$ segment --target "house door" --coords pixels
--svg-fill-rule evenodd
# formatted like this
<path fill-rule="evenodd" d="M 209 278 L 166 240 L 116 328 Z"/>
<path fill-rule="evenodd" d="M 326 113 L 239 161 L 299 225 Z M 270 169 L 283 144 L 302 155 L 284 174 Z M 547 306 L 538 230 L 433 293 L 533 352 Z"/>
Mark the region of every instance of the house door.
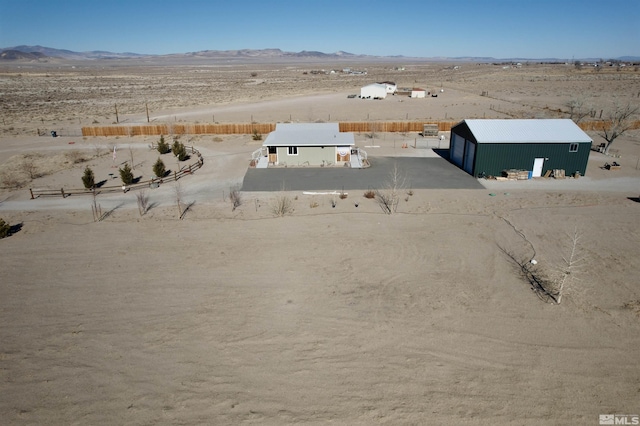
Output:
<path fill-rule="evenodd" d="M 343 162 L 350 161 L 350 147 L 338 147 L 336 151 L 337 154 L 336 159 L 337 162 Z"/>
<path fill-rule="evenodd" d="M 535 158 L 534 161 L 533 168 L 532 177 L 538 177 L 542 176 L 542 171 L 544 162 L 544 158 Z"/>
<path fill-rule="evenodd" d="M 268 162 L 270 163 L 277 164 L 277 147 L 273 146 L 269 146 L 268 149 Z"/>

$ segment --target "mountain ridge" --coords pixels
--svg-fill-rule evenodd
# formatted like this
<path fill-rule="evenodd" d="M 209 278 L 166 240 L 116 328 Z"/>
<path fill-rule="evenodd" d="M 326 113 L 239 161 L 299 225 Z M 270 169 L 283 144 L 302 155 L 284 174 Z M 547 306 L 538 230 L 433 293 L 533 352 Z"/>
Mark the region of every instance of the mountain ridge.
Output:
<path fill-rule="evenodd" d="M 498 62 L 521 61 L 552 62 L 574 62 L 567 59 L 555 58 L 526 58 L 522 57 L 506 58 L 464 56 L 454 57 L 414 57 L 401 55 L 383 56 L 357 54 L 341 51 L 330 53 L 315 51 L 286 52 L 278 48 L 254 49 L 217 50 L 204 50 L 192 52 L 165 54 L 144 54 L 129 52 L 117 53 L 99 50 L 80 52 L 64 49 L 51 48 L 38 45 L 33 46 L 21 45 L 12 47 L 0 48 L 0 60 L 30 60 L 45 61 L 49 58 L 73 60 L 118 59 L 153 58 L 181 58 L 231 59 L 236 58 L 249 59 L 253 58 L 258 59 L 265 58 L 322 59 L 416 59 L 438 61 L 469 62 Z M 607 58 L 607 60 L 626 61 L 640 61 L 640 56 L 625 55 L 617 58 Z M 580 61 L 595 62 L 605 58 L 579 58 Z"/>

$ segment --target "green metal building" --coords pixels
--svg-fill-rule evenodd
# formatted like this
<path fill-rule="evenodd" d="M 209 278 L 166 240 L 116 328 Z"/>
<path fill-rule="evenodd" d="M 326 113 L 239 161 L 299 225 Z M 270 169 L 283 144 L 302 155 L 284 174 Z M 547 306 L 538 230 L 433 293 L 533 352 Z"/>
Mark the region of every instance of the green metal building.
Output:
<path fill-rule="evenodd" d="M 530 171 L 533 178 L 544 175 L 547 170 L 563 169 L 567 175 L 578 173 L 585 176 L 592 141 L 590 137 L 571 120 L 567 119 L 467 119 L 452 127 L 451 132 L 449 157 L 450 161 L 475 177 L 486 175 L 501 176 L 503 171 L 513 169 Z"/>

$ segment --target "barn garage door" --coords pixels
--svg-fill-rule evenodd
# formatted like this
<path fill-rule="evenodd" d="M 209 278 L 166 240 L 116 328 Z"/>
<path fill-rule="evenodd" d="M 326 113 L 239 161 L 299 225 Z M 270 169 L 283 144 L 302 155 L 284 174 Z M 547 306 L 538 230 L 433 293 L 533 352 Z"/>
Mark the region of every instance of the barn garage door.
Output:
<path fill-rule="evenodd" d="M 475 152 L 476 145 L 470 141 L 466 140 L 466 148 L 464 156 L 464 165 L 463 169 L 469 174 L 473 174 L 473 168 Z"/>
<path fill-rule="evenodd" d="M 465 139 L 454 133 L 453 132 L 452 137 L 450 151 L 450 158 L 453 163 L 462 168 L 464 151 Z"/>

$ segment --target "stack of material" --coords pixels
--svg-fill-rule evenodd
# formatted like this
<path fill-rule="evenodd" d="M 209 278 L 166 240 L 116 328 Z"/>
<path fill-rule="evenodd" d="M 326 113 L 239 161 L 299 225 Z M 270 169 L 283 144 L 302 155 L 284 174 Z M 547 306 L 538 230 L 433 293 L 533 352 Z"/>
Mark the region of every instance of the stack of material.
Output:
<path fill-rule="evenodd" d="M 507 178 L 509 180 L 527 180 L 529 177 L 529 172 L 525 170 L 510 169 L 508 170 L 504 170 L 503 172 L 503 176 Z"/>
<path fill-rule="evenodd" d="M 553 172 L 553 177 L 556 179 L 565 179 L 565 170 L 563 169 L 554 169 Z"/>

